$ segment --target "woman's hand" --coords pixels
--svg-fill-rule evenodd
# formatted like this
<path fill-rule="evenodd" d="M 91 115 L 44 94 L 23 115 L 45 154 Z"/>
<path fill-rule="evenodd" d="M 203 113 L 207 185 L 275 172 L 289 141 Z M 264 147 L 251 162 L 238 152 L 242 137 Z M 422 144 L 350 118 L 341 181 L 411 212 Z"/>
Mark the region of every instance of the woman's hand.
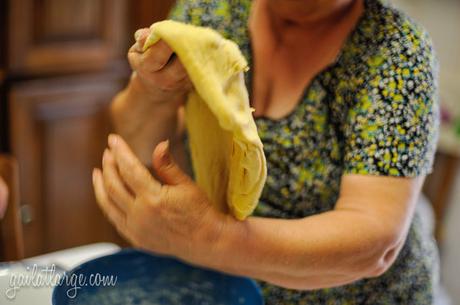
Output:
<path fill-rule="evenodd" d="M 8 202 L 8 189 L 6 184 L 2 178 L 0 176 L 0 219 L 2 219 L 6 211 Z"/>
<path fill-rule="evenodd" d="M 168 142 L 161 142 L 153 152 L 153 166 L 162 184 L 153 178 L 120 137 L 111 135 L 109 139 L 109 149 L 104 153 L 103 169 L 94 171 L 94 187 L 99 204 L 110 220 L 122 234 L 136 246 L 158 253 L 175 256 L 194 264 L 226 272 L 258 279 L 291 289 L 315 289 L 341 286 L 364 278 L 380 276 L 391 266 L 403 245 L 409 228 L 415 203 L 423 181 L 423 177 L 413 178 L 376 177 L 355 175 L 344 175 L 341 186 L 340 197 L 334 210 L 301 219 L 285 219 L 250 217 L 242 222 L 221 213 L 212 207 L 205 194 L 177 166 L 168 153 Z"/>
<path fill-rule="evenodd" d="M 122 135 L 129 144 L 131 148 L 144 164 L 150 164 L 152 151 L 161 140 L 167 139 L 171 140 L 171 149 L 179 162 L 186 168 L 186 160 L 180 140 L 183 134 L 183 128 L 184 124 L 180 109 L 184 105 L 192 85 L 183 66 L 178 58 L 164 41 L 160 40 L 145 51 L 143 49 L 146 39 L 150 33 L 150 29 L 140 29 L 135 33 L 136 43 L 129 49 L 128 58 L 133 71 L 130 82 L 126 88 L 116 95 L 110 107 L 112 123 L 118 134 Z"/>
<path fill-rule="evenodd" d="M 109 219 L 121 234 L 127 238 L 134 246 L 146 249 L 160 254 L 173 255 L 191 260 L 194 256 L 203 254 L 197 252 L 197 245 L 209 238 L 213 238 L 208 232 L 217 232 L 218 224 L 217 210 L 213 209 L 206 195 L 177 165 L 172 159 L 168 149 L 168 141 L 160 142 L 153 153 L 153 166 L 157 175 L 163 184 L 156 180 L 135 156 L 121 137 L 112 134 L 109 138 L 109 148 L 104 153 L 102 171 L 96 168 L 93 173 L 93 182 L 96 196 L 98 203 Z"/>
<path fill-rule="evenodd" d="M 173 51 L 163 40 L 159 41 L 144 52 L 143 47 L 147 38 L 150 33 L 150 29 L 145 28 L 136 31 L 135 36 L 136 42 L 130 49 L 128 53 L 128 59 L 132 68 L 135 73 L 133 73 L 132 81 L 137 87 L 141 91 L 149 95 L 156 101 L 183 101 L 183 99 L 176 98 L 185 94 L 191 89 L 192 85 L 182 64 Z"/>

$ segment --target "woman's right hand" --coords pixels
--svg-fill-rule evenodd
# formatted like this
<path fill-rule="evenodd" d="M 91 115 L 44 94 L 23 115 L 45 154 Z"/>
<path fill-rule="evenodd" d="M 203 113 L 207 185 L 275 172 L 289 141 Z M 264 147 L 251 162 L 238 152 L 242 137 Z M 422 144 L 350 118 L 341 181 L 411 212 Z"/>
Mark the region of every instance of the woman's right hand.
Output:
<path fill-rule="evenodd" d="M 144 28 L 136 31 L 135 36 L 136 42 L 130 49 L 128 53 L 128 59 L 133 71 L 131 81 L 133 85 L 150 99 L 156 102 L 166 102 L 175 101 L 179 107 L 185 100 L 183 96 L 192 88 L 192 84 L 182 64 L 171 48 L 162 40 L 161 40 L 143 52 L 143 47 L 146 40 L 150 33 L 150 28 Z"/>

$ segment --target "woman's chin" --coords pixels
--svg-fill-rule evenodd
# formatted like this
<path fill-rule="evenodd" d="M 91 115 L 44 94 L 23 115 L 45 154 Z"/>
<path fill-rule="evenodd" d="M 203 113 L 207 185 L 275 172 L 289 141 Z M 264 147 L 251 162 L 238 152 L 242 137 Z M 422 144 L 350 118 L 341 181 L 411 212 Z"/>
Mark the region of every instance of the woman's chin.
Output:
<path fill-rule="evenodd" d="M 267 0 L 268 6 L 272 14 L 285 21 L 290 23 L 303 24 L 309 24 L 321 21 L 340 12 L 344 8 L 357 0 L 311 0 L 307 1 L 303 0 Z"/>

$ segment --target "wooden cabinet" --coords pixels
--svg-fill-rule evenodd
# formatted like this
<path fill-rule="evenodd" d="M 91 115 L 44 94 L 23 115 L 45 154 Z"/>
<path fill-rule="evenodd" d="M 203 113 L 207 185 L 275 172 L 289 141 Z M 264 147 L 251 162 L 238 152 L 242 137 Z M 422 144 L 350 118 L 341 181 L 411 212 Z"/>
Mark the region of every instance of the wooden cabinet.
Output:
<path fill-rule="evenodd" d="M 102 152 L 106 145 L 106 139 L 110 129 L 107 113 L 109 103 L 114 94 L 121 89 L 124 79 L 118 79 L 105 75 L 69 77 L 27 82 L 13 86 L 10 93 L 11 145 L 13 154 L 20 160 L 20 179 L 21 199 L 26 218 L 24 228 L 26 255 L 33 254 L 99 241 L 119 241 L 114 230 L 103 217 L 94 199 L 91 181 L 92 168 L 96 166 L 100 167 Z"/>
<path fill-rule="evenodd" d="M 127 1 L 123 0 L 9 0 L 8 27 L 13 30 L 9 36 L 8 51 L 8 65 L 10 73 L 17 75 L 33 75 L 49 73 L 64 73 L 86 71 L 98 71 L 108 68 L 121 59 L 126 48 L 126 9 Z"/>
<path fill-rule="evenodd" d="M 141 28 L 149 27 L 153 22 L 164 19 L 168 14 L 175 2 L 174 0 L 138 0 L 135 5 L 130 7 L 131 32 L 135 31 L 136 29 Z"/>
<path fill-rule="evenodd" d="M 111 130 L 107 107 L 113 97 L 126 83 L 131 73 L 125 55 L 133 39 L 133 31 L 165 17 L 174 1 L 154 0 L 0 0 L 0 150 L 13 154 L 19 162 L 20 191 L 25 250 L 27 256 L 99 241 L 123 242 L 114 229 L 105 219 L 95 202 L 91 180 L 92 168 L 100 165 L 103 150 L 106 146 L 106 136 Z"/>

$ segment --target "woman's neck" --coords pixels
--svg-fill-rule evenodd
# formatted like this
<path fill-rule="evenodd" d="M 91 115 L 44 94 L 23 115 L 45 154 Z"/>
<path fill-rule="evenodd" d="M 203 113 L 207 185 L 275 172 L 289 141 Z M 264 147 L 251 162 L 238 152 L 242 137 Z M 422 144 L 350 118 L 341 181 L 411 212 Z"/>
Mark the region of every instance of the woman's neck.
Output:
<path fill-rule="evenodd" d="M 355 0 L 352 5 L 341 11 L 339 15 L 313 23 L 305 24 L 298 24 L 278 18 L 271 16 L 267 7 L 267 0 L 254 0 L 249 21 L 249 26 L 253 56 L 253 77 L 251 95 L 252 106 L 256 109 L 255 116 L 263 115 L 278 119 L 294 109 L 306 87 L 318 73 L 336 59 L 346 39 L 356 25 L 364 10 L 364 0 Z"/>

